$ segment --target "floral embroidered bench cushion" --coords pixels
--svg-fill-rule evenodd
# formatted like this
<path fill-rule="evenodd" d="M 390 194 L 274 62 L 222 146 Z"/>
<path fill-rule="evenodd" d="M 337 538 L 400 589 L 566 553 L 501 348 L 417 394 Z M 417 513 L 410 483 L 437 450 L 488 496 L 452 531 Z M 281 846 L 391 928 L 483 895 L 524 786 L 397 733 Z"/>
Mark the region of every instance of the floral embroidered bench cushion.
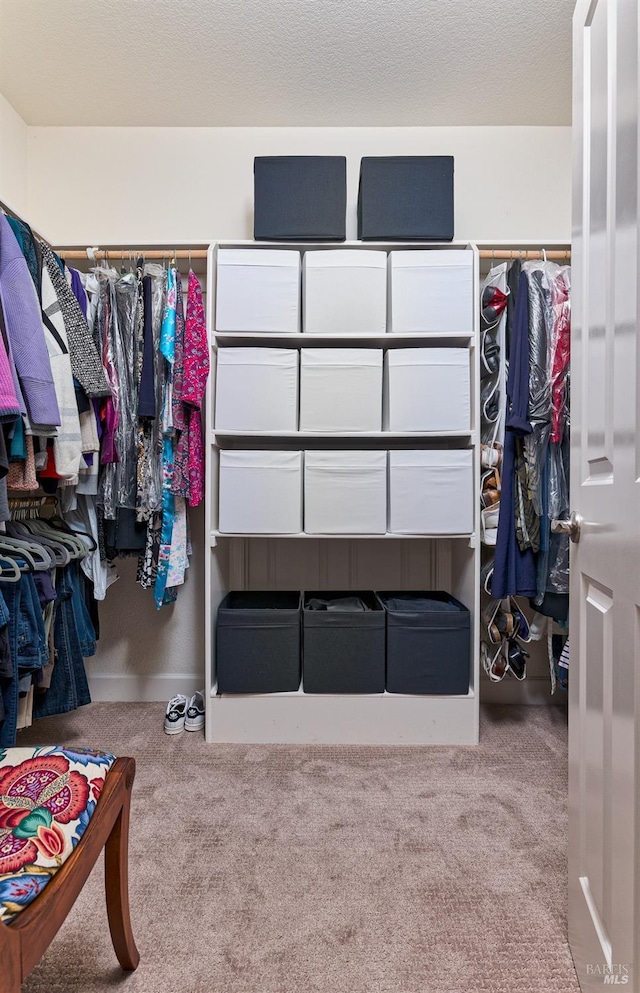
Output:
<path fill-rule="evenodd" d="M 115 759 L 111 754 L 61 746 L 0 749 L 0 922 L 7 923 L 34 900 L 72 853 L 85 830 L 93 813 L 107 774 Z"/>

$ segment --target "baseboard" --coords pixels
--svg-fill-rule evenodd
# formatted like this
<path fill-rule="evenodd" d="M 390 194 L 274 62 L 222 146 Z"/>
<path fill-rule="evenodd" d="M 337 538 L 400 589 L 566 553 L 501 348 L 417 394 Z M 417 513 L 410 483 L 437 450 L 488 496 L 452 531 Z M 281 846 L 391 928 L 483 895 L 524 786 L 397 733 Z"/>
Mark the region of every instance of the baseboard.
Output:
<path fill-rule="evenodd" d="M 97 674 L 89 675 L 90 692 L 93 702 L 144 702 L 167 701 L 179 692 L 189 696 L 203 688 L 203 676 L 199 674 L 180 674 L 166 673 L 145 675 L 137 674 Z"/>
<path fill-rule="evenodd" d="M 567 706 L 567 691 L 557 689 L 554 695 L 550 694 L 550 679 L 526 679 L 520 682 L 508 674 L 500 683 L 492 683 L 481 673 L 480 702 L 485 703 L 524 705 Z"/>

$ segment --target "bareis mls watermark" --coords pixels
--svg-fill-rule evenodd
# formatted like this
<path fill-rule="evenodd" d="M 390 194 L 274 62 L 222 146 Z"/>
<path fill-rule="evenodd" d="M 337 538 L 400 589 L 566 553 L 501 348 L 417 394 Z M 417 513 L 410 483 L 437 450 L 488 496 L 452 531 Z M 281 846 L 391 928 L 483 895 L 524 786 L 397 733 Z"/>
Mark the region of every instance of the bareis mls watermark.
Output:
<path fill-rule="evenodd" d="M 606 964 L 599 965 L 587 964 L 586 969 L 587 976 L 594 979 L 601 978 L 603 985 L 628 985 L 630 981 L 630 966 L 623 964 L 614 964 L 610 965 Z"/>

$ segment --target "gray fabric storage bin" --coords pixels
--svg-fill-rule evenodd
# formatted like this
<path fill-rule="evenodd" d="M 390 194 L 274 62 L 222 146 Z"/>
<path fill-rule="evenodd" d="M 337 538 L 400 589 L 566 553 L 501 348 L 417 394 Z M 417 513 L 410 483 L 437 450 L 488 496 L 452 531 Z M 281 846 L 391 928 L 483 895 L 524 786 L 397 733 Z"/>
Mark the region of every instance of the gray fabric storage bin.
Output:
<path fill-rule="evenodd" d="M 303 599 L 303 688 L 305 693 L 339 694 L 372 694 L 385 692 L 385 613 L 374 592 L 350 591 L 334 592 L 304 592 Z M 371 609 L 364 611 L 311 610 L 306 606 L 311 598 L 331 599 L 343 597 L 358 597 Z"/>
<path fill-rule="evenodd" d="M 216 637 L 216 653 L 218 692 L 234 694 L 289 692 L 299 690 L 301 674 L 301 641 L 300 592 L 265 592 L 244 591 L 229 593 L 218 607 Z"/>
<path fill-rule="evenodd" d="M 358 240 L 397 240 L 452 241 L 454 236 L 454 156 L 369 156 L 361 159 L 358 199 Z"/>
<path fill-rule="evenodd" d="M 346 236 L 346 156 L 259 156 L 254 159 L 254 240 L 281 240 L 344 241 Z"/>
<path fill-rule="evenodd" d="M 387 644 L 386 688 L 389 693 L 432 695 L 455 695 L 468 693 L 470 677 L 471 637 L 470 612 L 463 604 L 443 591 L 429 592 L 388 592 L 377 592 L 386 612 Z"/>

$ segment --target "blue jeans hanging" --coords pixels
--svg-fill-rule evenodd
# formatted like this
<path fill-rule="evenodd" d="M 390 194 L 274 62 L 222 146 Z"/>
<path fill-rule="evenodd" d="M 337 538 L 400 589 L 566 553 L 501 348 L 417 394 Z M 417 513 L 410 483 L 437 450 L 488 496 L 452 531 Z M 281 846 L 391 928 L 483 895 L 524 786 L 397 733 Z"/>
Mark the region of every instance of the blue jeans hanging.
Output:
<path fill-rule="evenodd" d="M 44 693 L 35 693 L 33 715 L 35 719 L 65 713 L 91 702 L 82 651 L 89 649 L 85 654 L 94 654 L 96 641 L 91 637 L 93 630 L 80 590 L 77 562 L 71 564 L 59 572 L 56 583 L 56 610 L 54 622 L 54 638 L 55 660 L 50 687 Z"/>

